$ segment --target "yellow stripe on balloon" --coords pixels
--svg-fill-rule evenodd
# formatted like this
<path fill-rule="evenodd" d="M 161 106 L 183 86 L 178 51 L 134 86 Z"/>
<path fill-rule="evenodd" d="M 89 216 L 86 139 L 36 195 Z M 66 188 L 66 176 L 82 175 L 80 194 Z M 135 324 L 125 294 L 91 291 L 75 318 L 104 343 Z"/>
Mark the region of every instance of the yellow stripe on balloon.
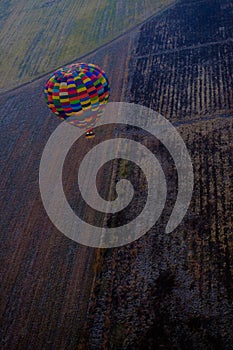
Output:
<path fill-rule="evenodd" d="M 86 87 L 80 87 L 79 89 L 78 87 L 78 92 L 82 92 L 87 90 Z"/>

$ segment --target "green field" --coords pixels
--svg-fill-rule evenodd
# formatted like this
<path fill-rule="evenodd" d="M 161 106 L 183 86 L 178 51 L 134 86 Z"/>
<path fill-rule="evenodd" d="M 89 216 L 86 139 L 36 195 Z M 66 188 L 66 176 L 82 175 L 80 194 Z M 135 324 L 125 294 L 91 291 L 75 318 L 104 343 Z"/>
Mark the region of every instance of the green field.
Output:
<path fill-rule="evenodd" d="M 93 50 L 134 26 L 154 13 L 175 1 L 173 0 L 79 0 L 14 0 L 10 1 L 0 0 L 0 33 L 1 51 L 0 78 L 0 93 L 31 80 L 68 62 L 88 52 Z"/>

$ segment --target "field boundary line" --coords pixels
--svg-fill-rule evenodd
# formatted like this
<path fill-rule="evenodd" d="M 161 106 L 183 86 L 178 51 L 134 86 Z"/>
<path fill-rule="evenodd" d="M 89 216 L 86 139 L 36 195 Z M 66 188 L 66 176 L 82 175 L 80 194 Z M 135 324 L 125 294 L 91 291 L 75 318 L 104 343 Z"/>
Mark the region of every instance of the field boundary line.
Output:
<path fill-rule="evenodd" d="M 131 57 L 136 60 L 139 59 L 143 59 L 143 58 L 159 56 L 163 54 L 167 54 L 184 51 L 186 50 L 190 50 L 194 49 L 194 50 L 199 48 L 206 47 L 213 45 L 222 45 L 231 42 L 233 42 L 233 38 L 228 38 L 228 39 L 220 41 L 216 41 L 208 42 L 196 45 L 187 46 L 173 49 L 163 50 L 153 54 L 147 54 L 139 56 L 137 56 Z"/>

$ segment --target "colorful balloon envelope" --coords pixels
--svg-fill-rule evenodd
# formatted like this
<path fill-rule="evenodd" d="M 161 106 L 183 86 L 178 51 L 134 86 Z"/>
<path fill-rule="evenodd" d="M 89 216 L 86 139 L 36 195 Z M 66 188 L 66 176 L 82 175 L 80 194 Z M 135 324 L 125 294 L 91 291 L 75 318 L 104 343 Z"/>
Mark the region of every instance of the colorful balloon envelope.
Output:
<path fill-rule="evenodd" d="M 94 126 L 103 113 L 106 103 L 108 102 L 110 89 L 108 79 L 104 71 L 94 64 L 76 63 L 59 69 L 55 71 L 46 83 L 44 91 L 46 101 L 49 107 L 60 119 L 65 120 L 78 127 L 87 130 Z"/>

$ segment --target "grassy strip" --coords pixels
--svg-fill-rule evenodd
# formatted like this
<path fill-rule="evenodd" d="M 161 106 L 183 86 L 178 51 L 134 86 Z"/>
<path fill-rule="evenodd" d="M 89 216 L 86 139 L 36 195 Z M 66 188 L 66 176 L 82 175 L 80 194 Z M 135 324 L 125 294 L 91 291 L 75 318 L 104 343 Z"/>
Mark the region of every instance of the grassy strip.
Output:
<path fill-rule="evenodd" d="M 136 24 L 150 16 L 152 13 L 162 9 L 175 0 L 149 0 L 142 2 L 138 0 L 131 1 L 131 0 L 120 1 L 112 0 L 72 0 L 64 2 L 59 0 L 32 0 L 29 2 L 25 0 L 12 0 L 9 6 L 9 2 L 3 1 L 0 6 L 1 13 L 0 38 L 1 44 L 0 91 L 8 90 L 39 76 L 65 63 L 94 49 L 107 42 Z"/>

